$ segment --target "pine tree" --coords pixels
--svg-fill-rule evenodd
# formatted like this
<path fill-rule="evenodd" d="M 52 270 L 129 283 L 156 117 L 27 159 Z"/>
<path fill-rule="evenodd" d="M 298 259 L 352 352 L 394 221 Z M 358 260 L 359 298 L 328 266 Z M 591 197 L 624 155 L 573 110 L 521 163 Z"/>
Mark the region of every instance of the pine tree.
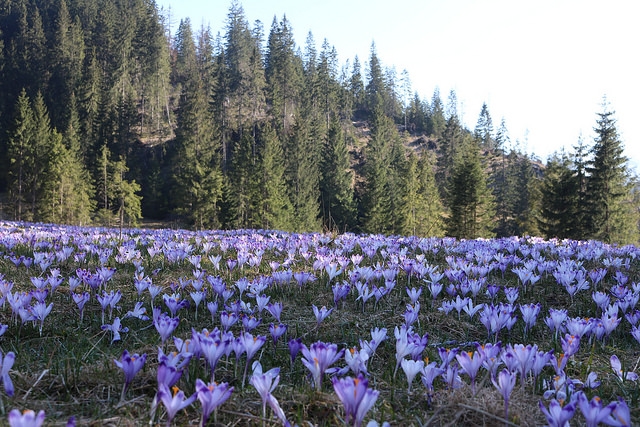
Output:
<path fill-rule="evenodd" d="M 52 137 L 52 130 L 48 111 L 43 98 L 39 91 L 32 102 L 33 116 L 33 138 L 28 149 L 30 152 L 29 159 L 30 159 L 27 183 L 29 191 L 28 200 L 32 217 L 36 217 L 44 185 L 46 181 L 45 172 L 48 166 L 49 159 L 48 146 Z"/>
<path fill-rule="evenodd" d="M 540 215 L 538 221 L 539 229 L 546 238 L 580 238 L 575 234 L 578 229 L 576 213 L 578 209 L 578 183 L 570 160 L 566 154 L 561 155 L 555 154 L 548 159 L 541 185 L 541 192 Z"/>
<path fill-rule="evenodd" d="M 135 180 L 127 180 L 125 176 L 128 171 L 125 160 L 122 158 L 113 164 L 113 181 L 115 201 L 117 208 L 117 216 L 119 220 L 119 225 L 121 229 L 125 224 L 128 226 L 137 226 L 138 222 L 141 218 L 141 198 L 138 194 L 141 189 Z"/>
<path fill-rule="evenodd" d="M 487 187 L 485 173 L 480 159 L 479 148 L 472 139 L 466 138 L 459 150 L 456 154 L 451 175 L 447 189 L 447 205 L 449 214 L 446 220 L 447 234 L 452 237 L 470 239 L 481 237 L 492 237 L 492 233 L 494 214 L 494 204 L 492 196 Z"/>
<path fill-rule="evenodd" d="M 437 139 L 441 139 L 444 133 L 446 125 L 446 119 L 444 113 L 444 106 L 440 97 L 439 89 L 436 88 L 432 97 L 430 105 L 430 113 L 429 128 L 427 133 L 431 135 Z"/>
<path fill-rule="evenodd" d="M 255 29 L 253 33 L 245 17 L 243 7 L 235 0 L 231 5 L 227 18 L 224 52 L 224 57 L 226 68 L 226 81 L 225 86 L 227 90 L 225 100 L 229 118 L 229 125 L 235 132 L 241 132 L 245 129 L 251 130 L 257 119 L 265 109 L 265 103 L 264 93 L 265 83 L 264 70 L 261 65 L 262 61 L 261 45 L 262 29 Z"/>
<path fill-rule="evenodd" d="M 437 181 L 439 183 L 441 194 L 444 195 L 446 188 L 445 188 L 451 177 L 455 161 L 462 146 L 465 133 L 459 118 L 457 114 L 455 101 L 449 103 L 448 110 L 448 115 L 442 136 L 438 142 Z"/>
<path fill-rule="evenodd" d="M 289 198 L 293 207 L 293 231 L 318 231 L 320 225 L 319 221 L 320 209 L 319 205 L 320 193 L 319 183 L 320 177 L 318 144 L 315 145 L 310 123 L 301 116 L 293 127 L 291 136 L 286 139 L 284 144 L 285 172 Z"/>
<path fill-rule="evenodd" d="M 97 188 L 98 202 L 97 221 L 102 224 L 110 226 L 116 223 L 122 228 L 125 224 L 130 225 L 137 225 L 138 221 L 141 217 L 141 198 L 138 193 L 142 190 L 135 180 L 126 180 L 126 173 L 129 171 L 123 158 L 116 161 L 111 159 L 111 153 L 106 144 L 101 150 L 98 164 L 100 172 Z"/>
<path fill-rule="evenodd" d="M 410 102 L 407 113 L 407 123 L 408 131 L 414 134 L 424 134 L 429 132 L 429 107 L 420 98 L 417 92 L 416 92 Z"/>
<path fill-rule="evenodd" d="M 94 192 L 90 175 L 83 165 L 79 150 L 80 145 L 77 130 L 79 126 L 73 95 L 68 114 L 69 118 L 67 131 L 62 135 L 54 130 L 50 139 L 50 143 L 47 149 L 49 153 L 44 182 L 42 199 L 39 205 L 39 216 L 42 221 L 55 223 L 85 225 L 90 223 L 95 205 L 93 198 Z"/>
<path fill-rule="evenodd" d="M 318 76 L 318 87 L 319 109 L 322 113 L 324 128 L 327 131 L 331 125 L 332 119 L 335 116 L 340 117 L 340 109 L 339 105 L 340 93 L 340 87 L 338 82 L 337 59 L 337 53 L 334 47 L 330 46 L 326 38 L 323 43 L 319 58 L 317 70 Z"/>
<path fill-rule="evenodd" d="M 391 197 L 388 180 L 391 162 L 391 141 L 397 137 L 397 131 L 392 120 L 384 114 L 380 101 L 374 112 L 371 128 L 371 137 L 365 149 L 364 179 L 365 177 L 364 191 L 360 209 L 362 217 L 362 228 L 364 232 L 379 233 L 391 233 L 394 227 L 391 209 Z"/>
<path fill-rule="evenodd" d="M 427 153 L 423 153 L 422 158 L 412 153 L 409 158 L 406 177 L 406 190 L 404 194 L 401 218 L 405 219 L 400 230 L 401 234 L 427 237 L 443 235 L 443 208 L 435 181 L 435 174 L 432 163 Z"/>
<path fill-rule="evenodd" d="M 573 152 L 571 158 L 576 181 L 577 201 L 574 223 L 574 229 L 571 237 L 578 239 L 584 238 L 588 235 L 589 231 L 590 216 L 587 189 L 588 176 L 587 169 L 589 165 L 589 150 L 580 135 L 577 145 L 573 147 Z"/>
<path fill-rule="evenodd" d="M 589 176 L 587 183 L 588 202 L 590 209 L 590 237 L 607 243 L 635 241 L 637 233 L 634 229 L 635 225 L 635 220 L 629 210 L 629 190 L 626 185 L 629 180 L 629 173 L 627 169 L 627 158 L 623 155 L 624 148 L 619 138 L 614 117 L 614 112 L 609 110 L 604 102 L 602 113 L 598 113 L 597 125 L 594 129 L 596 135 L 592 152 L 593 157 L 587 168 Z"/>
<path fill-rule="evenodd" d="M 491 117 L 486 103 L 483 103 L 481 110 L 474 132 L 474 136 L 482 148 L 488 150 L 492 150 L 496 148 L 493 133 L 493 125 Z"/>
<path fill-rule="evenodd" d="M 178 77 L 182 88 L 178 112 L 178 125 L 176 129 L 176 155 L 173 161 L 175 190 L 176 194 L 174 212 L 184 218 L 190 224 L 199 229 L 219 226 L 219 206 L 222 196 L 223 178 L 217 153 L 219 145 L 212 113 L 209 107 L 209 95 L 203 87 L 203 81 L 200 77 L 195 45 L 188 20 L 181 22 L 178 43 Z"/>
<path fill-rule="evenodd" d="M 512 193 L 510 190 L 512 187 L 508 178 L 507 169 L 510 158 L 507 154 L 507 146 L 510 141 L 504 117 L 496 134 L 495 141 L 495 148 L 497 153 L 500 157 L 499 164 L 494 166 L 490 179 L 490 185 L 495 202 L 496 212 L 496 224 L 495 231 L 498 237 L 504 237 L 513 235 L 513 219 L 510 212 L 510 202 L 509 198 Z"/>
<path fill-rule="evenodd" d="M 230 204 L 227 221 L 232 228 L 251 228 L 255 226 L 252 221 L 255 216 L 254 212 L 257 195 L 258 165 L 258 160 L 254 152 L 256 145 L 251 131 L 245 131 L 237 141 L 233 154 L 227 184 L 228 193 L 227 198 Z"/>
<path fill-rule="evenodd" d="M 539 235 L 539 230 L 537 226 L 536 215 L 538 207 L 539 192 L 538 191 L 538 180 L 535 176 L 531 158 L 525 154 L 520 154 L 515 157 L 514 161 L 510 163 L 512 170 L 508 172 L 508 175 L 514 178 L 510 179 L 513 184 L 511 188 L 512 198 L 512 202 L 510 206 L 510 215 L 514 220 L 514 228 L 509 235 Z"/>
<path fill-rule="evenodd" d="M 293 218 L 293 208 L 287 194 L 287 188 L 285 178 L 284 156 L 281 144 L 275 132 L 269 124 L 265 124 L 260 131 L 261 147 L 260 162 L 258 166 L 259 174 L 259 194 L 257 206 L 252 223 L 263 229 L 292 230 Z"/>
<path fill-rule="evenodd" d="M 274 18 L 268 39 L 268 47 L 265 71 L 267 82 L 267 89 L 272 109 L 272 114 L 275 120 L 275 130 L 282 139 L 288 135 L 298 115 L 301 102 L 301 94 L 303 86 L 303 66 L 302 61 L 295 53 L 295 43 L 292 30 L 288 20 L 284 17 L 279 24 Z"/>
<path fill-rule="evenodd" d="M 322 217 L 323 228 L 327 230 L 348 231 L 355 225 L 356 210 L 353 186 L 354 177 L 350 167 L 350 157 L 342 125 L 335 116 L 331 121 L 323 151 L 320 186 Z"/>
<path fill-rule="evenodd" d="M 28 177 L 32 160 L 32 152 L 31 147 L 33 143 L 34 135 L 34 118 L 29 99 L 24 88 L 17 101 L 13 129 L 9 137 L 7 154 L 8 160 L 8 182 L 10 202 L 14 218 L 19 221 L 32 219 L 27 209 Z"/>
<path fill-rule="evenodd" d="M 350 95 L 352 100 L 351 104 L 353 108 L 356 117 L 360 116 L 363 112 L 365 108 L 365 91 L 360 62 L 358 56 L 355 56 L 351 74 L 347 85 L 347 89 Z"/>

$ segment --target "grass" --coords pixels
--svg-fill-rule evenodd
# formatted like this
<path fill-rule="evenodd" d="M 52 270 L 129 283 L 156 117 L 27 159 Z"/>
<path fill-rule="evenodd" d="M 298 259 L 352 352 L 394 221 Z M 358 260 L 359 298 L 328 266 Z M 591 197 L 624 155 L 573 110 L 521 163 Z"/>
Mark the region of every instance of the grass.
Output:
<path fill-rule="evenodd" d="M 318 279 L 301 287 L 294 281 L 270 286 L 265 292 L 273 302 L 283 303 L 282 323 L 288 325 L 287 339 L 300 337 L 307 346 L 316 341 L 338 344 L 339 349 L 359 348 L 361 340 L 369 340 L 372 327 L 388 328 L 388 336 L 368 363 L 369 385 L 381 393 L 367 418 L 404 426 L 513 425 L 532 426 L 546 423 L 538 404 L 555 373 L 547 366 L 535 385 L 530 377 L 523 388 L 519 377 L 509 404 L 509 419 L 504 419 L 504 402 L 485 369 L 481 369 L 473 396 L 467 375 L 462 374 L 463 387 L 451 390 L 439 379 L 430 399 L 417 376 L 410 394 L 402 368 L 393 376 L 396 363 L 394 328 L 404 323 L 404 312 L 409 301 L 405 287 L 423 287 L 418 321 L 413 325 L 415 333 L 428 334 L 429 342 L 422 356 L 438 362 L 438 347 L 473 351 L 473 343 L 494 342 L 477 316 L 438 311 L 444 299 L 450 299 L 445 290 L 433 301 L 423 278 L 404 273 L 402 259 L 435 266 L 442 272 L 464 262 L 481 267 L 489 262 L 474 252 L 482 249 L 520 258 L 503 273 L 497 269 L 487 274 L 487 284 L 521 288 L 517 303 L 537 302 L 542 305 L 536 326 L 524 337 L 521 317 L 510 331 L 502 330 L 497 337 L 505 347 L 508 343 L 536 344 L 541 350 L 563 351 L 543 320 L 551 308 L 567 308 L 571 317 L 599 317 L 591 297 L 592 288 L 571 298 L 550 273 L 525 292 L 511 268 L 533 258 L 524 248 L 535 248 L 541 260 L 577 259 L 577 242 L 547 242 L 512 239 L 476 243 L 405 238 L 271 234 L 248 231 L 201 233 L 170 231 L 131 230 L 120 239 L 119 230 L 74 228 L 4 224 L 0 247 L 0 272 L 13 286 L 13 292 L 34 290 L 30 277 L 48 275 L 52 268 L 58 268 L 65 281 L 45 300 L 54 305 L 40 336 L 38 325 L 17 320 L 7 302 L 0 311 L 0 324 L 10 325 L 0 342 L 3 354 L 13 350 L 17 357 L 10 375 L 16 387 L 13 398 L 1 393 L 6 413 L 13 408 L 46 411 L 48 423 L 62 425 L 73 415 L 79 425 L 147 425 L 157 386 L 156 378 L 158 346 L 163 346 L 152 322 L 131 318 L 121 320 L 128 330 L 119 341 L 111 343 L 111 332 L 102 330 L 101 309 L 93 290 L 81 323 L 77 307 L 71 298 L 68 280 L 80 267 L 94 272 L 101 266 L 99 251 L 111 250 L 106 265 L 117 269 L 106 289 L 122 291 L 122 297 L 113 315 L 122 318 L 140 300 L 151 317 L 151 298 L 146 290 L 139 298 L 134 286 L 135 264 L 115 259 L 121 246 L 137 253 L 146 274 L 169 295 L 174 287 L 187 299 L 191 285 L 179 291 L 180 283 L 193 278 L 194 266 L 186 259 L 172 263 L 167 252 L 150 257 L 147 248 L 156 243 L 171 247 L 190 245 L 193 254 L 202 254 L 201 267 L 209 275 L 220 276 L 230 289 L 241 278 L 252 280 L 274 274 L 269 262 L 289 263 L 292 271 L 312 271 Z M 264 310 L 261 324 L 252 332 L 269 338 L 256 357 L 265 369 L 280 367 L 280 383 L 273 393 L 292 424 L 325 426 L 342 425 L 346 414 L 326 375 L 321 392 L 314 389 L 299 355 L 292 366 L 285 338 L 273 346 L 268 328 L 274 319 Z M 640 395 L 637 383 L 620 383 L 609 367 L 609 357 L 616 353 L 628 371 L 638 371 L 640 345 L 630 336 L 630 325 L 624 319 L 605 341 L 583 339 L 578 353 L 569 362 L 565 371 L 570 377 L 584 380 L 589 372 L 596 371 L 603 385 L 588 395 L 599 395 L 606 404 L 623 396 L 631 408 L 637 408 Z M 324 269 L 314 269 L 314 262 L 325 257 L 349 257 L 354 254 L 365 255 L 360 266 L 385 267 L 399 262 L 395 288 L 377 302 L 372 298 L 363 306 L 355 287 L 318 326 L 311 305 L 333 307 L 332 285 L 353 273 L 353 264 L 330 283 Z M 215 375 L 216 381 L 230 383 L 235 389 L 230 399 L 218 409 L 209 425 L 280 425 L 270 411 L 262 418 L 260 396 L 249 383 L 242 389 L 242 373 L 245 362 L 231 357 L 220 360 Z M 616 284 L 615 271 L 621 271 L 633 282 L 640 281 L 638 262 L 628 248 L 603 247 L 600 257 L 578 260 L 586 271 L 603 267 L 605 259 L 618 257 L 629 261 L 629 267 L 607 267 L 608 273 L 597 289 L 607 291 Z M 84 261 L 57 261 L 44 271 L 35 266 L 15 265 L 11 257 L 34 257 L 34 252 L 54 251 L 66 245 L 86 254 Z M 220 328 L 219 313 L 213 319 L 202 302 L 196 319 L 194 306 L 179 311 L 180 323 L 173 336 L 186 339 L 194 330 Z M 130 353 L 148 354 L 147 363 L 135 378 L 123 402 L 119 400 L 124 376 L 114 363 L 126 348 Z M 209 379 L 209 373 L 201 360 L 192 360 L 178 385 L 190 396 L 196 378 Z M 237 259 L 257 249 L 265 250 L 259 266 L 228 269 L 226 259 Z M 198 402 L 178 414 L 175 425 L 197 425 L 200 415 Z M 363 246 L 378 244 L 374 257 L 366 256 Z M 483 288 L 474 303 L 491 303 Z M 219 271 L 207 255 L 222 255 Z M 154 423 L 165 421 L 163 410 L 158 410 Z M 236 337 L 242 330 L 239 322 L 230 329 Z M 161 294 L 153 301 L 165 312 Z M 578 410 L 572 424 L 585 422 Z M 371 279 L 371 285 L 384 286 L 384 279 Z M 640 410 L 632 409 L 632 420 L 639 420 Z M 166 351 L 174 350 L 172 342 L 163 344 Z M 494 302 L 505 302 L 503 290 Z M 207 252 L 202 244 L 208 241 L 214 243 Z M 255 306 L 254 300 L 244 295 L 243 300 Z M 510 252 L 509 243 L 522 247 Z M 75 292 L 87 289 L 83 284 Z"/>

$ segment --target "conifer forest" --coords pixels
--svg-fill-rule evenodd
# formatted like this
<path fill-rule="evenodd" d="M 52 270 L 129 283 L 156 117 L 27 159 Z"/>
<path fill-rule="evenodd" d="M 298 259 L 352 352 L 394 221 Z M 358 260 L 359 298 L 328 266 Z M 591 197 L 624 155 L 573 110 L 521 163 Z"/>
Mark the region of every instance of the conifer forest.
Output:
<path fill-rule="evenodd" d="M 369 57 L 340 60 L 329 40 L 317 41 L 310 32 L 303 46 L 296 45 L 291 23 L 283 16 L 270 23 L 249 23 L 240 2 L 231 0 L 223 28 L 195 28 L 188 19 L 180 22 L 175 33 L 153 0 L 0 0 L 0 219 L 76 225 L 137 226 L 154 222 L 171 228 L 212 229 L 260 229 L 299 232 L 322 231 L 467 238 L 527 235 L 548 238 L 592 239 L 621 244 L 638 242 L 640 197 L 617 131 L 614 109 L 605 103 L 594 115 L 595 138 L 562 142 L 574 147 L 542 161 L 526 153 L 510 138 L 506 123 L 494 121 L 485 103 L 472 130 L 462 125 L 455 91 L 442 95 L 437 89 L 429 98 L 413 92 L 406 72 L 398 74 L 394 64 L 385 64 L 372 43 Z"/>

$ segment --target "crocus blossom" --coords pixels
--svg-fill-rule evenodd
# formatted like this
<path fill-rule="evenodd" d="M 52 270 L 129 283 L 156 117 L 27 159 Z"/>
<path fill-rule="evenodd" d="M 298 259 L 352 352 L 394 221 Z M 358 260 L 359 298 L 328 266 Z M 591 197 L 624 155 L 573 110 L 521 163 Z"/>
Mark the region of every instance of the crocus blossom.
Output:
<path fill-rule="evenodd" d="M 205 426 L 212 412 L 225 402 L 231 395 L 235 387 L 229 387 L 228 383 L 223 383 L 219 384 L 213 383 L 205 383 L 200 379 L 196 379 L 196 395 L 202 406 L 202 411 L 201 426 Z"/>
<path fill-rule="evenodd" d="M 197 397 L 195 393 L 187 399 L 183 391 L 174 386 L 173 389 L 173 395 L 165 384 L 160 384 L 158 387 L 158 399 L 164 404 L 167 414 L 167 425 L 168 427 L 179 411 L 185 408 L 193 403 Z"/>
<path fill-rule="evenodd" d="M 342 357 L 344 350 L 338 351 L 338 348 L 336 344 L 329 344 L 319 341 L 314 343 L 309 347 L 303 345 L 301 349 L 303 356 L 302 362 L 312 375 L 314 387 L 318 390 L 321 390 L 323 377 L 327 369 Z"/>
<path fill-rule="evenodd" d="M 123 400 L 127 390 L 136 374 L 141 370 L 144 365 L 147 357 L 146 353 L 141 356 L 139 354 L 135 354 L 131 355 L 128 350 L 124 350 L 120 361 L 114 359 L 114 363 L 123 370 L 125 381 L 121 396 L 121 401 Z"/>
<path fill-rule="evenodd" d="M 9 412 L 8 418 L 9 426 L 12 427 L 39 427 L 43 425 L 45 418 L 45 412 L 42 410 L 40 410 L 37 415 L 33 410 L 25 410 L 24 412 L 20 412 L 18 409 L 14 409 Z"/>
<path fill-rule="evenodd" d="M 9 352 L 3 357 L 1 350 L 0 353 L 0 374 L 4 387 L 5 391 L 8 396 L 14 396 L 14 388 L 13 383 L 9 375 L 9 372 L 13 365 L 15 361 L 15 356 L 14 352 Z"/>
<path fill-rule="evenodd" d="M 379 392 L 368 387 L 368 381 L 363 375 L 359 375 L 355 378 L 351 377 L 341 378 L 332 378 L 333 387 L 336 393 L 343 404 L 345 411 L 345 421 L 352 424 L 355 427 L 360 427 L 366 414 L 373 406 L 378 398 Z"/>

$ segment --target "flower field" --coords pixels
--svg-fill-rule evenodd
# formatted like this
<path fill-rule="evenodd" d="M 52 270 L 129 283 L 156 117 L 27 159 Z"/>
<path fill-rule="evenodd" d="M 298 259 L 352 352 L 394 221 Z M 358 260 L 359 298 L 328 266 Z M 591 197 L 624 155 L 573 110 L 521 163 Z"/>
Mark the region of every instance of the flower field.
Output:
<path fill-rule="evenodd" d="M 527 238 L 463 241 L 452 239 L 367 235 L 298 234 L 259 230 L 203 231 L 86 228 L 0 222 L 0 275 L 1 425 L 48 425 L 332 425 L 547 425 L 627 426 L 639 423 L 640 308 L 640 251 L 635 246 L 615 247 L 596 242 L 554 241 Z"/>

